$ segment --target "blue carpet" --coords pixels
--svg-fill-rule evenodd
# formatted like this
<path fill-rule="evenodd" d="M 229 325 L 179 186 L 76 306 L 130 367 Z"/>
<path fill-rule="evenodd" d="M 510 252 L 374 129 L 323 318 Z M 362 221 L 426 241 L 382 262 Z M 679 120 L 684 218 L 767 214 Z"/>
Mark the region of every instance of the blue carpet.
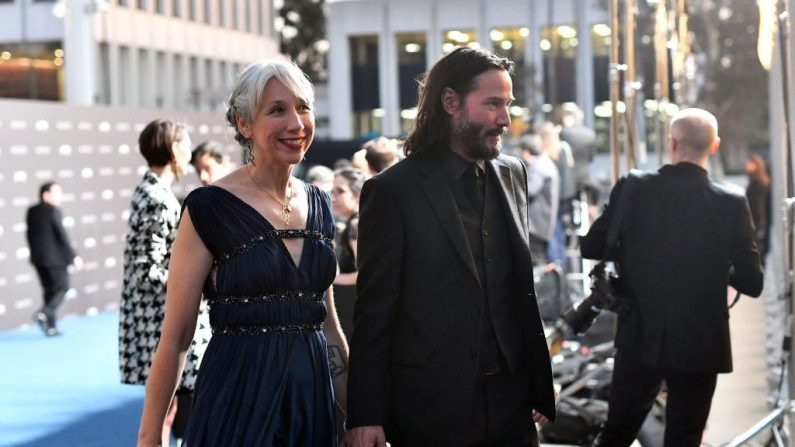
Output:
<path fill-rule="evenodd" d="M 66 320 L 58 323 L 63 336 L 46 338 L 37 327 L 0 332 L 0 430 L 0 446 L 32 447 L 37 446 L 55 446 L 106 447 L 135 445 L 145 389 L 141 386 L 120 385 L 118 369 L 118 312 L 112 312 Z"/>

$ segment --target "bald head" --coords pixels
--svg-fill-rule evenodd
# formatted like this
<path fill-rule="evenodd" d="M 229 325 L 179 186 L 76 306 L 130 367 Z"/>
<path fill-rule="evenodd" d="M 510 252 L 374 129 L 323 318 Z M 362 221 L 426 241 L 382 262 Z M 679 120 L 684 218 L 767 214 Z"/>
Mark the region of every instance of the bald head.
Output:
<path fill-rule="evenodd" d="M 670 135 L 673 142 L 673 156 L 679 159 L 673 161 L 695 161 L 702 158 L 706 158 L 716 150 L 719 142 L 718 133 L 718 124 L 715 116 L 705 110 L 697 108 L 689 108 L 680 111 L 672 118 L 670 128 Z"/>

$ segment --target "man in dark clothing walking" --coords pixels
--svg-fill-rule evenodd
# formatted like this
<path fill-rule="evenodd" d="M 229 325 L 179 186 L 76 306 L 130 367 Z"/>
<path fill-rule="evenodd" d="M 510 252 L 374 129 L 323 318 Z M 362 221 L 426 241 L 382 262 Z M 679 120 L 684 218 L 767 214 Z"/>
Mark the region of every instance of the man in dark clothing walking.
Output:
<path fill-rule="evenodd" d="M 528 238 L 528 202 L 526 169 L 520 160 L 500 154 L 501 136 L 511 123 L 509 108 L 513 100 L 511 73 L 514 64 L 489 52 L 462 47 L 441 58 L 425 76 L 420 91 L 417 126 L 403 146 L 408 157 L 367 181 L 362 189 L 358 253 L 359 270 L 349 371 L 346 447 L 383 447 L 387 441 L 394 447 L 492 445 L 539 446 L 535 423 L 555 418 L 554 394 L 548 350 L 539 314 L 532 276 L 532 262 Z"/>
<path fill-rule="evenodd" d="M 62 215 L 58 207 L 62 202 L 62 189 L 60 185 L 54 182 L 47 182 L 40 187 L 40 202 L 28 209 L 26 218 L 27 228 L 26 236 L 30 249 L 30 260 L 37 272 L 43 289 L 43 307 L 34 314 L 34 319 L 40 326 L 47 336 L 59 335 L 56 325 L 56 310 L 63 301 L 69 287 L 68 266 L 74 264 L 77 269 L 82 268 L 82 259 L 76 255 L 70 244 L 69 238 L 62 224 Z"/>
<path fill-rule="evenodd" d="M 610 203 L 581 242 L 583 257 L 600 260 L 608 249 L 606 239 L 611 220 L 619 219 L 617 252 L 613 254 L 627 287 L 626 304 L 631 310 L 619 313 L 615 344 L 617 351 L 610 394 L 608 419 L 594 445 L 615 447 L 630 446 L 665 380 L 668 390 L 665 439 L 665 447 L 698 447 L 701 443 L 702 433 L 708 417 L 718 374 L 732 372 L 732 362 L 727 302 L 727 285 L 748 296 L 759 297 L 763 284 L 763 274 L 748 205 L 742 192 L 711 182 L 706 169 L 709 157 L 718 150 L 717 121 L 708 111 L 693 108 L 681 111 L 671 119 L 670 146 L 672 164 L 664 165 L 658 172 L 619 181 L 610 195 Z M 617 209 L 624 210 L 621 217 L 615 214 Z"/>

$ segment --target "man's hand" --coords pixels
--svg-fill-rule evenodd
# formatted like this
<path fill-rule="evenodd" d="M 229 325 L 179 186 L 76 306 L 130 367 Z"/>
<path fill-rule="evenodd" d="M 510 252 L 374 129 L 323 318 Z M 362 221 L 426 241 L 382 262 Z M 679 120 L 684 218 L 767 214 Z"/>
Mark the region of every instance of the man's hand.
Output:
<path fill-rule="evenodd" d="M 354 427 L 346 432 L 343 442 L 343 447 L 385 447 L 386 445 L 384 432 L 382 426 L 362 426 L 360 427 Z"/>
<path fill-rule="evenodd" d="M 532 413 L 532 417 L 534 422 L 540 424 L 538 425 L 543 425 L 550 421 L 543 415 L 535 410 L 533 410 Z"/>

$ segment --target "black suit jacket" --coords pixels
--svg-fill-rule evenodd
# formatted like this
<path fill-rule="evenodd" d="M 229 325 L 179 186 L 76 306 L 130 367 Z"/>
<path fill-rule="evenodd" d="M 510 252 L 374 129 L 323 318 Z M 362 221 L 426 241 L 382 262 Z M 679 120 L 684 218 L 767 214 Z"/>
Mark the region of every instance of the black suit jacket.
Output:
<path fill-rule="evenodd" d="M 482 318 L 479 314 L 482 298 L 477 272 L 446 172 L 440 161 L 431 154 L 420 153 L 411 156 L 365 183 L 361 196 L 359 232 L 359 269 L 348 387 L 348 426 L 384 425 L 388 438 L 404 438 L 407 434 L 427 445 L 460 445 L 471 415 L 478 362 L 477 349 L 481 340 Z M 499 179 L 501 200 L 511 214 L 508 218 L 511 238 L 516 248 L 511 305 L 491 309 L 495 324 L 510 318 L 519 319 L 522 335 L 508 344 L 506 355 L 509 359 L 517 353 L 526 368 L 532 396 L 531 406 L 550 418 L 556 416 L 548 351 L 537 306 L 532 276 L 532 262 L 528 246 L 526 174 L 522 163 L 513 157 L 501 156 L 485 165 Z"/>
<path fill-rule="evenodd" d="M 727 285 L 731 285 L 744 294 L 756 297 L 762 292 L 763 275 L 747 201 L 741 192 L 711 182 L 705 169 L 690 163 L 663 166 L 657 173 L 641 176 L 633 185 L 634 189 L 619 231 L 618 259 L 622 276 L 627 280 L 634 310 L 624 315 L 619 315 L 616 345 L 626 355 L 647 364 L 680 371 L 703 373 L 731 372 L 732 364 L 727 302 Z M 612 191 L 609 204 L 581 242 L 582 256 L 594 259 L 602 258 L 605 248 L 606 233 L 624 184 L 623 178 Z"/>
<path fill-rule="evenodd" d="M 76 255 L 72 248 L 67 234 L 62 224 L 62 216 L 58 208 L 46 203 L 42 202 L 29 208 L 26 217 L 27 230 L 26 235 L 30 250 L 30 260 L 33 265 L 56 268 L 64 268 L 72 263 Z"/>

